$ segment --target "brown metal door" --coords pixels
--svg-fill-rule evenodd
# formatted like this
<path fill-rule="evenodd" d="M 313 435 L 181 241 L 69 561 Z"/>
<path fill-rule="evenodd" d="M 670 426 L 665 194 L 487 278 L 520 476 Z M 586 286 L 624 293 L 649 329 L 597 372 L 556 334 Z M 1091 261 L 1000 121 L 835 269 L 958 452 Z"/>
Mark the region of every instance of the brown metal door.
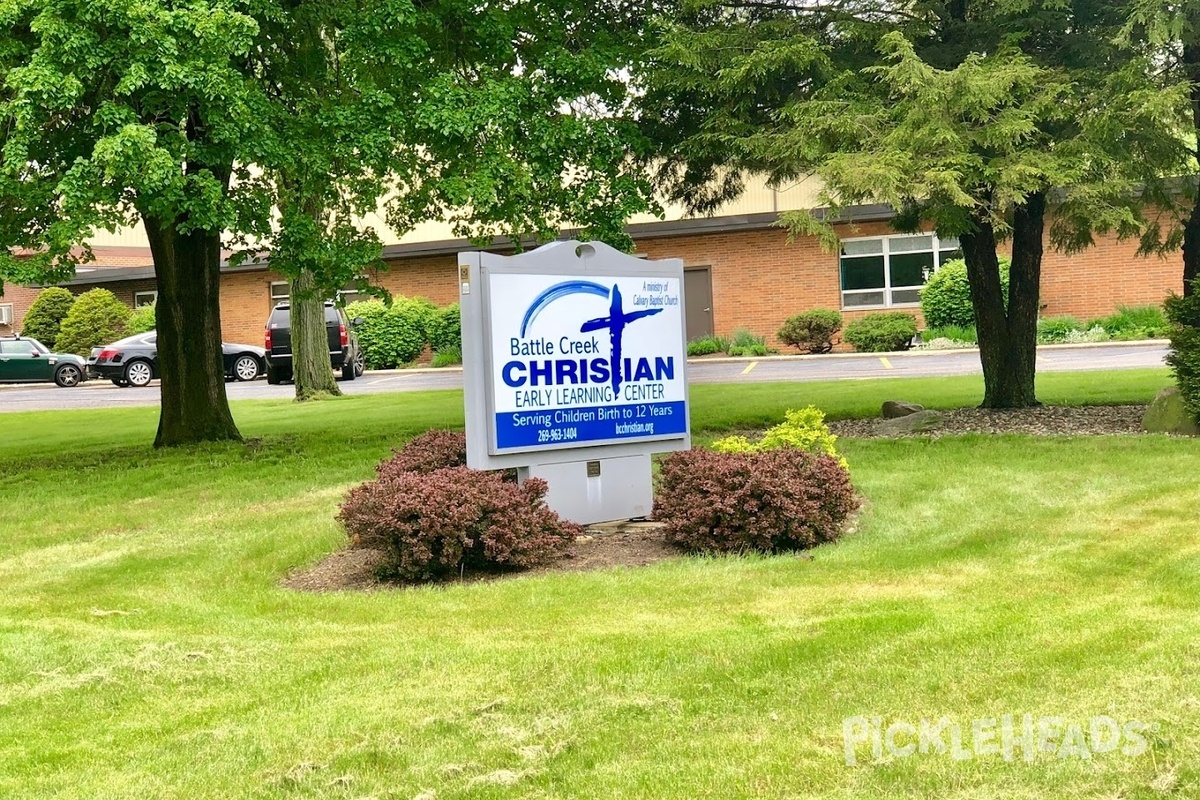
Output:
<path fill-rule="evenodd" d="M 684 273 L 684 290 L 687 338 L 690 341 L 713 334 L 712 294 L 710 268 L 687 269 Z"/>

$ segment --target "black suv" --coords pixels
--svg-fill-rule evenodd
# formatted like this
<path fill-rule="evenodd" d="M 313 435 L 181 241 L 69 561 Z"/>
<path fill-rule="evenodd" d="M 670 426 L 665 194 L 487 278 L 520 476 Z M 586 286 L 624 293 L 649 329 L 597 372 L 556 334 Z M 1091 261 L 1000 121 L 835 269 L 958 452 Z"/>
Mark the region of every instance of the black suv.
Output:
<path fill-rule="evenodd" d="M 345 311 L 327 300 L 324 304 L 331 365 L 335 373 L 340 371 L 342 380 L 352 380 L 363 373 L 365 366 L 364 358 L 351 322 L 346 318 Z M 290 318 L 290 302 L 280 302 L 274 308 L 266 324 L 264 340 L 267 366 L 266 371 L 268 383 L 277 384 L 292 380 L 293 375 Z M 354 325 L 361 321 L 355 320 Z"/>

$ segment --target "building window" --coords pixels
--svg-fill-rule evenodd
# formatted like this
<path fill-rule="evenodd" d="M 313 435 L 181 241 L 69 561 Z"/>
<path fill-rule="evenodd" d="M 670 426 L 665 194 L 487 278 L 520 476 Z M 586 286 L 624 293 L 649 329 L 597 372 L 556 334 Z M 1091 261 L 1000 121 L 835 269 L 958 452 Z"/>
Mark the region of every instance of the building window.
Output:
<path fill-rule="evenodd" d="M 842 240 L 840 264 L 843 308 L 907 306 L 919 305 L 920 290 L 933 272 L 948 260 L 962 257 L 957 238 L 940 239 L 934 234 L 919 234 Z"/>
<path fill-rule="evenodd" d="M 0 326 L 10 327 L 13 325 L 14 311 L 13 304 L 9 303 L 10 304 L 0 304 Z"/>
<path fill-rule="evenodd" d="M 269 288 L 270 307 L 274 308 L 277 303 L 286 302 L 290 299 L 290 287 L 288 282 L 271 282 Z"/>
<path fill-rule="evenodd" d="M 142 291 L 134 293 L 134 308 L 139 308 L 143 306 L 152 305 L 157 301 L 157 291 Z"/>

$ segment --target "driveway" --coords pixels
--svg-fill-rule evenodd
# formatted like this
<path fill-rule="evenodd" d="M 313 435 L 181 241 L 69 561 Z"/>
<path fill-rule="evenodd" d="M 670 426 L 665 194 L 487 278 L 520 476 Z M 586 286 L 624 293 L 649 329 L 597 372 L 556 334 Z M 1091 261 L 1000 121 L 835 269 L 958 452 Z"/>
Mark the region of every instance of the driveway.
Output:
<path fill-rule="evenodd" d="M 753 359 L 701 359 L 689 361 L 689 383 L 729 383 L 776 382 L 905 377 L 928 377 L 979 374 L 981 370 L 977 351 L 916 351 L 881 356 L 870 354 L 832 354 L 817 356 L 788 356 Z M 157 383 L 141 389 L 118 388 L 106 381 L 90 381 L 77 389 L 62 389 L 49 384 L 0 387 L 0 412 L 157 405 L 160 399 Z M 1038 370 L 1043 372 L 1129 369 L 1163 366 L 1168 347 L 1158 341 L 1120 344 L 1062 345 L 1038 348 Z M 462 388 L 462 370 L 449 368 L 438 370 L 403 370 L 368 373 L 354 381 L 339 384 L 347 395 Z M 283 399 L 293 397 L 292 386 L 272 386 L 261 380 L 250 383 L 228 383 L 227 392 L 230 400 L 257 399 Z"/>

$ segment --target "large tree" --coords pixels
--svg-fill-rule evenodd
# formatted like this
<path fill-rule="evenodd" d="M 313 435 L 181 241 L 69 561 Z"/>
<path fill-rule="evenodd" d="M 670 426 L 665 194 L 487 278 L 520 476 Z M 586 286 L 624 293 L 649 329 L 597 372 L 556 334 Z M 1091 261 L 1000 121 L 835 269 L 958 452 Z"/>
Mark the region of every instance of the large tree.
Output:
<path fill-rule="evenodd" d="M 241 228 L 244 214 L 259 212 L 233 186 L 243 174 L 242 147 L 261 125 L 255 114 L 259 93 L 245 67 L 259 26 L 237 3 L 201 0 L 186 4 L 138 0 L 11 0 L 0 5 L 0 58 L 3 68 L 3 94 L 0 98 L 0 199 L 5 211 L 0 217 L 0 278 L 21 281 L 67 277 L 78 260 L 77 250 L 97 228 L 113 229 L 142 221 L 154 258 L 158 287 L 157 320 L 162 402 L 156 445 L 240 438 L 227 404 L 221 361 L 218 282 L 222 231 Z M 8 248 L 19 248 L 34 255 L 18 258 Z"/>
<path fill-rule="evenodd" d="M 618 71 L 636 57 L 645 16 L 637 5 L 566 0 L 531 4 L 434 2 L 415 7 L 405 2 L 361 3 L 327 0 L 299 4 L 289 16 L 266 23 L 258 56 L 268 84 L 270 132 L 256 161 L 280 212 L 276 226 L 258 233 L 257 243 L 270 251 L 272 267 L 291 278 L 294 364 L 297 398 L 336 390 L 327 362 L 321 301 L 379 264 L 379 239 L 361 219 L 384 201 L 386 222 L 399 233 L 426 219 L 451 217 L 461 233 L 485 242 L 498 233 L 518 242 L 552 238 L 565 225 L 583 227 L 585 234 L 620 245 L 626 217 L 649 206 L 650 187 L 629 156 L 636 128 L 627 118 L 629 87 Z"/>
<path fill-rule="evenodd" d="M 625 215 L 647 207 L 648 189 L 630 160 L 623 69 L 644 20 L 636 5 L 558 0 L 530 3 L 298 2 L 294 0 L 6 0 L 0 4 L 0 153 L 0 281 L 41 282 L 70 275 L 94 229 L 144 223 L 155 261 L 162 403 L 156 446 L 240 438 L 226 399 L 220 353 L 219 274 L 223 245 L 252 250 L 274 247 L 277 266 L 294 278 L 298 296 L 319 300 L 379 257 L 378 237 L 360 218 L 385 197 L 390 224 L 402 231 L 423 219 L 448 214 L 465 234 L 546 238 L 566 223 L 619 242 Z"/>
<path fill-rule="evenodd" d="M 1174 252 L 1182 247 L 1184 296 L 1190 296 L 1197 290 L 1196 281 L 1200 276 L 1200 167 L 1200 4 L 1168 0 L 1134 0 L 1127 25 L 1123 31 L 1122 41 L 1149 59 L 1156 82 L 1167 91 L 1167 96 L 1178 100 L 1179 118 L 1168 130 L 1174 133 L 1174 151 L 1144 160 L 1144 195 L 1156 212 L 1143 238 L 1143 251 L 1150 253 Z"/>
<path fill-rule="evenodd" d="M 916 5 L 879 1 L 785 2 L 704 3 L 665 26 L 664 45 L 646 78 L 646 129 L 659 144 L 660 176 L 676 196 L 699 208 L 710 207 L 740 191 L 738 170 L 762 170 L 779 183 L 810 173 L 823 179 L 825 203 L 833 214 L 859 202 L 885 202 L 897 209 L 896 228 L 908 231 L 931 225 L 941 235 L 959 237 L 967 263 L 985 381 L 984 407 L 1021 407 L 1035 404 L 1036 327 L 1043 240 L 1069 251 L 1090 245 L 1094 232 L 1139 233 L 1144 229 L 1129 152 L 1151 153 L 1171 104 L 1149 90 L 1144 63 L 1113 42 L 1125 21 L 1123 4 L 1077 0 L 1066 2 L 935 2 Z M 800 213 L 784 217 L 795 233 L 832 237 L 831 217 Z M 1013 250 L 1008 300 L 1001 292 L 997 247 L 1007 239 Z"/>

